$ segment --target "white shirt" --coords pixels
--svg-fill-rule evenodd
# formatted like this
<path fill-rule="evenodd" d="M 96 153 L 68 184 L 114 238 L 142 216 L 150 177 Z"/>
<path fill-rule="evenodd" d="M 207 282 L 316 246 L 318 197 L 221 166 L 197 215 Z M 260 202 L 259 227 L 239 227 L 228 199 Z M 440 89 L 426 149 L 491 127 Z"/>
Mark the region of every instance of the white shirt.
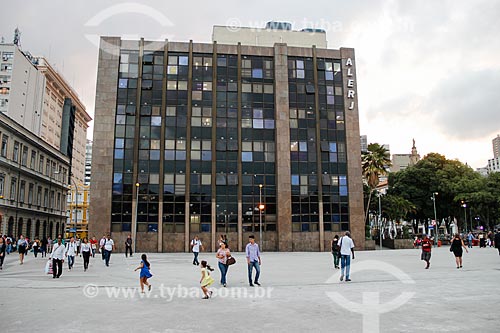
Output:
<path fill-rule="evenodd" d="M 58 259 L 63 260 L 65 255 L 66 250 L 65 246 L 61 243 L 62 244 L 57 244 L 57 243 L 53 245 L 51 256 L 54 259 Z"/>
<path fill-rule="evenodd" d="M 81 251 L 84 252 L 90 252 L 91 250 L 91 245 L 88 243 L 82 243 L 81 246 Z"/>
<path fill-rule="evenodd" d="M 69 242 L 71 243 L 67 243 L 66 248 L 66 254 L 69 256 L 75 256 L 76 254 L 77 246 L 75 242 Z"/>
<path fill-rule="evenodd" d="M 195 252 L 199 252 L 200 250 L 200 246 L 202 246 L 202 242 L 199 240 L 195 240 L 194 238 L 191 242 L 192 247 L 192 251 Z"/>
<path fill-rule="evenodd" d="M 112 239 L 107 239 L 105 240 L 104 249 L 108 251 L 112 251 L 113 250 L 114 242 Z"/>
<path fill-rule="evenodd" d="M 351 255 L 351 249 L 355 247 L 353 240 L 349 237 L 348 236 L 344 236 L 340 238 L 338 242 L 338 245 L 341 246 L 340 251 L 341 255 Z"/>

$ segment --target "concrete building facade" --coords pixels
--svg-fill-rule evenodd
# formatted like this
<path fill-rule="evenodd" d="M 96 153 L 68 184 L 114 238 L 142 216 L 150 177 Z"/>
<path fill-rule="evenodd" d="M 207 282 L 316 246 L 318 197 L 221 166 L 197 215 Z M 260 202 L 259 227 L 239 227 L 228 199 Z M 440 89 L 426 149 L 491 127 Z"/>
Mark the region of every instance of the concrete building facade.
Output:
<path fill-rule="evenodd" d="M 54 237 L 64 233 L 66 218 L 66 205 L 67 183 L 69 175 L 70 165 L 69 158 L 50 145 L 40 139 L 15 121 L 4 114 L 0 112 L 0 136 L 1 140 L 0 157 L 0 233 L 18 237 L 22 234 L 30 238 L 37 237 Z"/>
<path fill-rule="evenodd" d="M 354 50 L 349 48 L 334 50 L 314 46 L 292 47 L 283 43 L 260 47 L 238 44 L 131 41 L 102 36 L 99 56 L 93 149 L 90 215 L 99 217 L 90 220 L 90 236 L 111 232 L 119 250 L 127 234 L 133 234 L 138 251 L 164 252 L 189 251 L 189 240 L 198 234 L 208 250 L 216 250 L 218 234 L 227 234 L 232 250 L 242 251 L 249 234 L 254 234 L 265 250 L 282 251 L 328 251 L 334 235 L 350 229 L 359 248 L 363 248 L 365 236 L 362 190 L 359 123 Z M 262 227 L 263 240 L 258 239 Z"/>
<path fill-rule="evenodd" d="M 74 90 L 61 75 L 49 63 L 45 58 L 33 56 L 20 50 L 18 46 L 13 44 L 0 44 L 0 112 L 4 113 L 39 137 L 71 158 L 71 172 L 73 180 L 79 183 L 84 183 L 85 167 L 85 151 L 88 123 L 92 120 L 86 111 L 85 107 Z"/>

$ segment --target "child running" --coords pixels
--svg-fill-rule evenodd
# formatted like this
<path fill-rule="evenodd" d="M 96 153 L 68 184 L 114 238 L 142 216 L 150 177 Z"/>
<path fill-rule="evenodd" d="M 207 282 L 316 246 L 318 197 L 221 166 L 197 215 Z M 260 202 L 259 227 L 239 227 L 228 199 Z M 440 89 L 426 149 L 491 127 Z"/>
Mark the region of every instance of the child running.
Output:
<path fill-rule="evenodd" d="M 210 271 L 211 271 L 215 270 L 209 266 L 206 261 L 201 261 L 201 281 L 200 279 L 201 288 L 205 296 L 201 299 L 209 299 L 211 296 L 213 292 L 208 290 L 208 287 L 214 283 L 214 279 L 210 276 Z"/>
<path fill-rule="evenodd" d="M 147 281 L 148 279 L 152 277 L 152 275 L 150 272 L 150 264 L 147 260 L 147 258 L 146 254 L 142 254 L 141 258 L 142 260 L 140 266 L 133 271 L 138 271 L 136 270 L 140 269 L 140 279 L 141 293 L 144 293 L 144 285 L 148 285 L 148 291 L 150 291 L 152 286 Z"/>

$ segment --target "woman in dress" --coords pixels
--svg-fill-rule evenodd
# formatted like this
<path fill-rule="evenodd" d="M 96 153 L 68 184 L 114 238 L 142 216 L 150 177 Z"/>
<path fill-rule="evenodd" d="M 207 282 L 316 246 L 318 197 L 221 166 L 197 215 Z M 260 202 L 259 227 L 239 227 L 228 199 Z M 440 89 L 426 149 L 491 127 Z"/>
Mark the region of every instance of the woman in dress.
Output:
<path fill-rule="evenodd" d="M 221 274 L 221 278 L 220 282 L 225 288 L 227 284 L 226 278 L 227 272 L 228 271 L 227 258 L 230 257 L 230 253 L 229 249 L 226 248 L 226 243 L 222 242 L 221 241 L 220 246 L 220 247 L 216 254 L 216 258 L 218 259 L 218 266 L 220 270 Z"/>
<path fill-rule="evenodd" d="M 451 244 L 450 251 L 453 252 L 456 260 L 457 269 L 462 268 L 462 257 L 463 251 L 462 249 L 463 247 L 468 254 L 468 251 L 464 244 L 463 240 L 461 239 L 459 234 L 457 232 L 454 237 Z"/>
<path fill-rule="evenodd" d="M 140 269 L 140 280 L 141 292 L 144 293 L 144 285 L 148 285 L 148 291 L 152 290 L 151 289 L 151 284 L 147 281 L 152 275 L 150 272 L 150 263 L 148 262 L 146 254 L 142 254 L 141 258 L 141 262 L 140 266 L 133 271 L 138 271 L 136 270 Z"/>
<path fill-rule="evenodd" d="M 205 296 L 204 295 L 203 299 L 207 299 L 210 298 L 213 292 L 208 290 L 208 287 L 213 284 L 214 280 L 210 275 L 210 271 L 211 271 L 215 270 L 209 266 L 206 261 L 201 261 L 201 278 L 200 280 L 201 288 Z"/>
<path fill-rule="evenodd" d="M 22 266 L 24 259 L 25 255 L 28 245 L 28 244 L 23 235 L 20 235 L 18 242 L 17 240 L 17 245 L 19 256 L 20 263 Z"/>

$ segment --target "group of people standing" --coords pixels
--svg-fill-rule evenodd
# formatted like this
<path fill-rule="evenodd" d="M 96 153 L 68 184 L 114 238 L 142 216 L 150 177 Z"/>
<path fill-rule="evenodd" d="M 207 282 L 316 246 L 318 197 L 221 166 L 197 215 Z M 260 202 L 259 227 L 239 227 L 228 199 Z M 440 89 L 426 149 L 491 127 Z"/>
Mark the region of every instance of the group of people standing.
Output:
<path fill-rule="evenodd" d="M 248 243 L 245 248 L 249 286 L 254 287 L 255 285 L 259 286 L 261 285 L 259 281 L 260 275 L 261 257 L 259 245 L 255 241 L 255 237 L 250 234 Z M 227 274 L 230 266 L 236 263 L 236 261 L 232 256 L 228 244 L 226 235 L 221 235 L 218 240 L 219 248 L 215 254 L 220 272 L 220 283 L 223 287 L 227 287 Z M 210 275 L 210 271 L 214 271 L 205 260 L 201 260 L 201 275 L 200 284 L 204 295 L 203 299 L 208 299 L 213 293 L 207 288 L 214 283 L 214 279 Z M 200 265 L 198 258 L 200 251 L 204 249 L 201 241 L 196 235 L 190 243 L 194 257 L 193 260 L 193 265 Z M 253 272 L 254 268 L 256 272 L 254 277 Z"/>

